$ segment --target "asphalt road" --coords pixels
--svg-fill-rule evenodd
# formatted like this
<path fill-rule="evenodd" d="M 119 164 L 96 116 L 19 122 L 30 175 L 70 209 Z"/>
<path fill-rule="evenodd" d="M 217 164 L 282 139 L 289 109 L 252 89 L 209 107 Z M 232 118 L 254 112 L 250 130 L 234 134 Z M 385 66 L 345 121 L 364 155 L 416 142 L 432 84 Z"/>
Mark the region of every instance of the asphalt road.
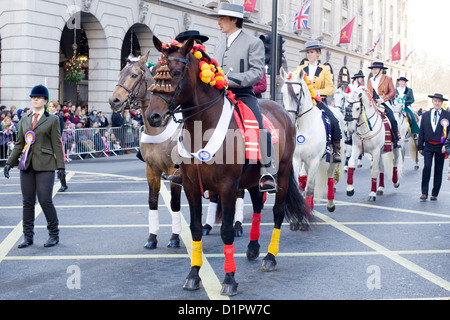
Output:
<path fill-rule="evenodd" d="M 69 190 L 64 193 L 56 193 L 59 183 L 55 184 L 54 200 L 60 220 L 60 243 L 54 248 L 43 248 L 47 236 L 45 217 L 37 205 L 36 233 L 33 246 L 23 249 L 16 248 L 22 238 L 19 172 L 15 169 L 11 171 L 11 179 L 0 178 L 0 300 L 26 299 L 85 300 L 101 299 L 201 301 L 221 299 L 234 301 L 239 300 L 257 301 L 286 300 L 342 300 L 403 299 L 449 299 L 450 293 L 450 182 L 445 179 L 438 201 L 419 202 L 421 171 L 413 171 L 413 163 L 407 158 L 400 188 L 396 189 L 388 182 L 384 194 L 374 202 L 367 201 L 370 187 L 369 162 L 365 158 L 363 167 L 355 171 L 355 196 L 347 197 L 345 191 L 345 176 L 337 186 L 335 213 L 328 213 L 324 202 L 316 204 L 316 221 L 308 232 L 290 231 L 287 222 L 282 226 L 277 270 L 269 273 L 259 270 L 268 245 L 273 228 L 271 208 L 274 197 L 269 195 L 262 217 L 261 232 L 261 257 L 255 261 L 248 261 L 245 256 L 252 212 L 249 196 L 245 197 L 244 224 L 244 236 L 235 239 L 238 289 L 238 295 L 230 298 L 221 296 L 219 292 L 224 275 L 223 266 L 223 246 L 217 225 L 203 240 L 202 288 L 194 292 L 183 291 L 182 286 L 190 268 L 190 251 L 189 209 L 183 192 L 182 199 L 183 226 L 181 248 L 175 249 L 165 247 L 171 235 L 168 183 L 163 183 L 160 198 L 160 228 L 158 248 L 151 251 L 143 247 L 148 235 L 148 190 L 143 164 L 133 154 L 116 157 L 73 161 L 67 164 Z"/>

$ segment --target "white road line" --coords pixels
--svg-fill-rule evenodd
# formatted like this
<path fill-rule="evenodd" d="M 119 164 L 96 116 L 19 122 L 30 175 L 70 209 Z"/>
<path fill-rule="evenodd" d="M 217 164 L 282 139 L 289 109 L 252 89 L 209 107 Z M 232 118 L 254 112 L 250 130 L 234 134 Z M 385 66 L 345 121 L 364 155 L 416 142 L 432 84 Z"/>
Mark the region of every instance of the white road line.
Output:
<path fill-rule="evenodd" d="M 203 255 L 203 264 L 200 270 L 200 277 L 201 277 L 203 286 L 208 296 L 212 300 L 229 300 L 229 297 L 220 295 L 220 291 L 222 286 L 218 278 L 207 259 L 205 255 Z M 188 253 L 189 257 L 191 257 L 191 246 L 192 238 L 189 226 L 185 219 L 183 215 L 181 215 L 182 219 L 182 230 L 180 235 L 182 239 L 186 246 Z M 169 209 L 172 215 L 172 211 L 170 208 L 170 201 L 171 197 L 167 188 L 163 182 L 161 185 L 160 193 L 163 198 L 167 208 Z"/>
<path fill-rule="evenodd" d="M 23 231 L 22 225 L 22 221 L 20 221 L 8 235 L 0 244 L 0 264 L 4 260 L 6 256 L 13 247 L 15 243 L 19 240 L 22 235 Z M 58 191 L 61 186 L 60 182 L 56 182 L 53 188 L 52 198 L 54 198 Z M 35 210 L 35 217 L 37 218 L 42 211 L 42 209 L 38 203 L 37 204 Z M 66 178 L 67 183 L 72 178 L 74 174 L 73 172 L 68 172 Z"/>
<path fill-rule="evenodd" d="M 410 261 L 402 257 L 397 253 L 393 252 L 379 244 L 357 232 L 349 228 L 329 217 L 316 211 L 313 213 L 319 218 L 328 223 L 337 229 L 343 232 L 362 243 L 395 262 L 399 264 L 403 267 L 415 273 L 425 279 L 450 292 L 450 282 L 434 274 Z"/>

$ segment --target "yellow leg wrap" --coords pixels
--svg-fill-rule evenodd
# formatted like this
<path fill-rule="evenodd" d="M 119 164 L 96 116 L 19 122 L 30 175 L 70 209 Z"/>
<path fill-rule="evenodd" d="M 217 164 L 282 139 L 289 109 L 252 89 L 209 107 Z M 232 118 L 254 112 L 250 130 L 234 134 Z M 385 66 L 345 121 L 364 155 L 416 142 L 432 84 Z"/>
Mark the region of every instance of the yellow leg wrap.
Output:
<path fill-rule="evenodd" d="M 280 229 L 274 228 L 273 231 L 270 244 L 268 248 L 268 253 L 270 253 L 274 256 L 278 255 L 279 247 L 280 233 Z"/>
<path fill-rule="evenodd" d="M 192 241 L 192 249 L 191 266 L 196 266 L 201 267 L 202 265 L 202 241 Z"/>

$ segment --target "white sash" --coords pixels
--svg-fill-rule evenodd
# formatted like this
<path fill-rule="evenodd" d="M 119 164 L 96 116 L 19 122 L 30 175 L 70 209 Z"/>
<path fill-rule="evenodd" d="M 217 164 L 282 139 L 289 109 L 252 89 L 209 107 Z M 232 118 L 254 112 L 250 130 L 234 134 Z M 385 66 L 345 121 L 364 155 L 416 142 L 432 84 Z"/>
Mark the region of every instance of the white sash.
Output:
<path fill-rule="evenodd" d="M 172 119 L 163 132 L 157 135 L 149 135 L 145 133 L 142 131 L 140 139 L 140 143 L 161 143 L 173 137 L 180 125 L 180 124 L 176 122 Z"/>

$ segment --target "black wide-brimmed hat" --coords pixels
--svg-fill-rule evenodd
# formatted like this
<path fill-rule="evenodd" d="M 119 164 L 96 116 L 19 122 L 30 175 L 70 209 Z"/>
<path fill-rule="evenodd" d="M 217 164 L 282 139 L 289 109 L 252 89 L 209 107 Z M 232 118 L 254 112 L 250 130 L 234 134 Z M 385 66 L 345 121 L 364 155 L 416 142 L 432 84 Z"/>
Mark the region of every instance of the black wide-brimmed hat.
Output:
<path fill-rule="evenodd" d="M 34 87 L 33 87 L 30 94 L 30 97 L 43 97 L 47 98 L 48 101 L 49 99 L 49 92 L 47 88 L 43 85 L 38 85 Z"/>
<path fill-rule="evenodd" d="M 187 40 L 191 37 L 192 37 L 196 40 L 198 40 L 202 42 L 203 43 L 207 42 L 209 39 L 209 37 L 202 35 L 201 35 L 199 31 L 195 30 L 188 30 L 178 34 L 175 39 L 181 43 L 182 43 L 186 40 Z"/>
<path fill-rule="evenodd" d="M 405 77 L 401 77 L 396 81 L 404 81 L 408 82 L 409 80 Z"/>
<path fill-rule="evenodd" d="M 365 78 L 365 76 L 361 73 L 359 72 L 355 74 L 351 79 L 361 78 Z"/>
<path fill-rule="evenodd" d="M 309 50 L 318 49 L 324 49 L 324 48 L 317 39 L 313 41 L 309 41 L 305 43 L 305 48 L 299 51 L 301 52 L 305 52 Z"/>
<path fill-rule="evenodd" d="M 433 95 L 429 95 L 428 97 L 430 98 L 434 98 L 439 99 L 443 101 L 448 101 L 448 99 L 445 99 L 442 94 L 436 93 Z"/>
<path fill-rule="evenodd" d="M 383 62 L 374 62 L 371 66 L 367 67 L 370 69 L 377 68 L 383 69 L 387 69 L 389 68 L 385 67 Z"/>
<path fill-rule="evenodd" d="M 214 17 L 227 16 L 229 17 L 243 19 L 244 22 L 248 22 L 250 23 L 254 22 L 244 17 L 244 6 L 242 5 L 234 4 L 225 2 L 221 2 L 219 6 L 218 11 L 217 13 L 208 14 L 208 16 Z"/>

